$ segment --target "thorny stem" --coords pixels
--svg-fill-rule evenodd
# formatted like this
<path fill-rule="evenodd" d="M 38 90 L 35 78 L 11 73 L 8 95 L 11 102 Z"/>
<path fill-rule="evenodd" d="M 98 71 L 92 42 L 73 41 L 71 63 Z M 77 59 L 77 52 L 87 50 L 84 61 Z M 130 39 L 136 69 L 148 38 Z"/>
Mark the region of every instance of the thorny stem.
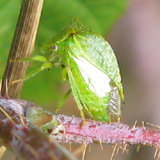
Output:
<path fill-rule="evenodd" d="M 53 136 L 56 141 L 61 142 L 70 143 L 68 142 L 77 143 L 85 143 L 86 145 L 90 143 L 102 143 L 113 144 L 117 147 L 122 147 L 126 149 L 127 145 L 135 145 L 139 146 L 141 145 L 155 147 L 158 151 L 160 148 L 160 132 L 159 128 L 147 127 L 142 123 L 142 126 L 140 127 L 134 125 L 132 127 L 125 124 L 119 122 L 109 123 L 101 122 L 90 120 L 86 120 L 86 125 L 82 127 L 82 119 L 80 118 L 72 117 L 64 115 L 54 115 L 44 110 L 43 111 L 45 116 L 52 117 L 63 125 L 65 129 L 65 134 L 60 132 Z M 0 130 L 1 140 L 4 144 L 9 141 L 13 143 L 7 143 L 7 145 L 11 145 L 8 148 L 14 149 L 12 147 L 19 144 L 13 141 L 13 136 L 18 135 L 17 139 L 21 140 L 21 148 L 23 146 L 25 141 L 28 143 L 33 145 L 40 137 L 40 135 L 42 139 L 47 135 L 36 132 L 36 136 L 33 141 L 33 129 L 28 121 L 27 124 L 24 117 L 29 109 L 35 108 L 41 109 L 31 103 L 26 101 L 9 99 L 0 98 L 0 105 L 3 110 L 13 119 L 13 124 L 9 123 L 9 121 L 4 121 L 7 117 L 0 111 Z M 27 128 L 27 132 L 23 133 L 24 130 L 26 130 L 24 126 L 21 122 L 23 120 Z M 157 153 L 157 159 L 159 159 L 160 155 Z M 34 146 L 36 151 L 38 151 L 37 146 Z M 18 151 L 18 146 L 16 146 L 16 147 Z M 21 119 L 16 117 L 21 117 Z M 18 125 L 13 125 L 16 123 Z M 1 127 L 3 127 L 3 131 L 2 129 Z M 25 138 L 23 137 L 25 134 Z M 44 121 L 50 121 L 49 120 Z"/>
<path fill-rule="evenodd" d="M 28 121 L 24 116 L 25 112 L 24 108 L 18 103 L 15 100 L 3 99 L 4 98 L 0 99 L 0 144 L 5 146 L 5 147 L 13 152 L 16 156 L 18 158 L 22 160 L 76 160 L 71 153 L 70 153 L 47 135 L 42 132 L 41 130 L 34 126 L 30 123 Z"/>
<path fill-rule="evenodd" d="M 149 128 L 144 126 L 144 124 L 143 123 L 141 127 L 132 126 L 132 127 L 125 124 L 119 123 L 121 122 L 116 122 L 108 124 L 109 123 L 95 121 L 91 120 L 86 120 L 86 124 L 85 126 L 81 126 L 82 119 L 80 118 L 73 117 L 62 115 L 57 115 L 57 120 L 58 120 L 64 125 L 66 134 L 64 139 L 60 134 L 57 138 L 58 141 L 63 142 L 72 142 L 81 143 L 85 141 L 87 144 L 92 143 L 99 142 L 103 143 L 112 144 L 118 143 L 120 145 L 127 145 L 125 144 L 138 145 L 153 146 L 156 148 L 160 148 L 160 131 L 158 128 L 154 129 Z"/>

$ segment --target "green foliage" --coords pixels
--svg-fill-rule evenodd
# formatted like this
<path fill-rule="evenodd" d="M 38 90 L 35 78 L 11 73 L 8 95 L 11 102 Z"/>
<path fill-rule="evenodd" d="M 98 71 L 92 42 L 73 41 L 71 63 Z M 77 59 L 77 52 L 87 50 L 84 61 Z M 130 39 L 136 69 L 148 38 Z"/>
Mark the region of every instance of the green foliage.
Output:
<path fill-rule="evenodd" d="M 89 0 L 66 0 L 68 1 L 60 0 L 48 0 L 44 2 L 43 11 L 38 33 L 37 38 L 35 51 L 44 43 L 46 42 L 63 28 L 65 24 L 67 24 L 72 18 L 79 17 L 87 27 L 100 34 L 103 36 L 109 31 L 116 21 L 125 10 L 127 2 L 127 0 L 120 0 L 122 1 L 117 0 L 113 1 L 114 0 L 101 0 L 97 1 Z M 26 99 L 32 101 L 41 105 L 46 104 L 52 104 L 56 100 L 61 99 L 57 97 L 60 95 L 61 83 L 61 74 L 59 69 L 51 69 L 53 70 L 43 72 L 31 79 L 25 82 L 24 85 L 21 98 Z M 20 9 L 21 1 L 19 0 L 12 1 L 0 1 L 0 24 L 1 28 L 0 33 L 0 40 L 1 58 L 0 60 L 1 66 L 0 74 L 2 78 L 2 75 L 5 67 L 8 54 L 15 27 L 17 22 L 18 14 Z"/>
<path fill-rule="evenodd" d="M 10 47 L 10 46 L 14 32 L 16 25 L 18 17 L 18 15 L 20 7 L 20 2 L 17 0 L 15 1 L 0 1 L 0 49 L 1 53 L 0 64 L 1 64 L 0 69 L 0 77 L 2 77 L 6 64 L 7 59 Z"/>

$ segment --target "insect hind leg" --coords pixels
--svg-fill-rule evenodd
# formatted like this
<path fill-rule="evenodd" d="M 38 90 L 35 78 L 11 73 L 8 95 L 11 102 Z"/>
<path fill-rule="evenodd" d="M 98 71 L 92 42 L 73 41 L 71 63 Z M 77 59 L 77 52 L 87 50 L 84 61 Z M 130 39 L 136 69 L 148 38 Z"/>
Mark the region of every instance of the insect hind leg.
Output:
<path fill-rule="evenodd" d="M 83 107 L 82 109 L 78 109 L 80 110 L 80 114 L 82 118 L 83 122 L 82 120 L 82 125 L 86 125 L 85 116 L 83 111 Z"/>

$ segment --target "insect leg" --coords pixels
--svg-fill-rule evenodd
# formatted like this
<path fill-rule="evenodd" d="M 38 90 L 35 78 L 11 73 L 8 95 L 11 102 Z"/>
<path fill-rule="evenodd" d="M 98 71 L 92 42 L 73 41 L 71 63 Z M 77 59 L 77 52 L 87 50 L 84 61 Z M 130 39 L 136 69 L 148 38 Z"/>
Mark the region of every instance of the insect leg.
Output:
<path fill-rule="evenodd" d="M 15 60 L 11 59 L 8 61 L 13 62 L 19 62 L 32 61 L 43 62 L 47 62 L 47 61 L 46 57 L 39 55 L 38 55 L 31 57 L 27 58 L 23 58 Z"/>
<path fill-rule="evenodd" d="M 34 71 L 27 75 L 22 79 L 15 80 L 10 83 L 13 84 L 18 83 L 18 82 L 27 80 L 32 77 L 39 73 L 40 72 L 46 69 L 50 69 L 52 66 L 52 64 L 48 62 L 48 63 L 41 64 L 43 65 L 41 67 L 34 70 Z"/>
<path fill-rule="evenodd" d="M 56 108 L 55 113 L 57 113 L 60 109 L 70 94 L 71 92 L 71 88 L 65 95 L 63 98 L 62 100 L 61 98 L 61 100 Z"/>

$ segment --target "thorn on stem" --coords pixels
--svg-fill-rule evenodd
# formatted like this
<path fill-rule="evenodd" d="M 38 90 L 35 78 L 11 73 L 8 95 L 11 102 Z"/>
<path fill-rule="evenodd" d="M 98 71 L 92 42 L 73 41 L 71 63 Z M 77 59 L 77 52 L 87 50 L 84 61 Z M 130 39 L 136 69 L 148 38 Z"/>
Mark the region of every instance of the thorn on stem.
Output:
<path fill-rule="evenodd" d="M 113 160 L 114 155 L 118 145 L 118 144 L 117 142 L 114 146 L 112 154 L 110 160 Z"/>
<path fill-rule="evenodd" d="M 6 78 L 6 89 L 5 98 L 8 99 L 9 99 L 8 88 L 8 82 Z"/>
<path fill-rule="evenodd" d="M 121 121 L 121 118 L 119 117 L 118 116 L 117 120 L 120 124 Z"/>
<path fill-rule="evenodd" d="M 8 119 L 13 126 L 15 126 L 15 123 L 7 112 L 1 107 L 0 106 L 0 111 L 7 117 L 5 118 L 9 118 Z"/>
<path fill-rule="evenodd" d="M 69 143 L 69 150 L 71 153 L 72 150 L 71 143 Z"/>
<path fill-rule="evenodd" d="M 3 146 L 0 146 L 0 159 L 1 159 L 6 150 L 7 149 Z"/>
<path fill-rule="evenodd" d="M 102 152 L 104 150 L 103 147 L 101 140 L 99 140 L 100 148 L 101 146 Z"/>
<path fill-rule="evenodd" d="M 91 152 L 91 144 L 89 144 L 88 147 L 88 152 Z"/>
<path fill-rule="evenodd" d="M 140 148 L 140 146 L 137 146 L 136 151 L 139 152 Z"/>
<path fill-rule="evenodd" d="M 142 128 L 145 129 L 146 129 L 145 124 L 144 120 L 143 122 L 142 120 Z"/>
<path fill-rule="evenodd" d="M 127 152 L 127 146 L 129 145 L 125 144 L 123 148 L 122 155 L 126 150 Z"/>
<path fill-rule="evenodd" d="M 82 153 L 82 160 L 84 160 L 85 152 L 86 152 L 87 144 L 84 143 L 80 145 L 81 146 L 77 148 L 73 153 L 76 157 L 80 154 Z"/>
<path fill-rule="evenodd" d="M 151 127 L 155 127 L 159 129 L 160 129 L 160 126 L 149 123 L 145 123 L 148 125 L 153 126 Z"/>
<path fill-rule="evenodd" d="M 135 128 L 137 124 L 137 120 L 136 120 L 132 128 L 134 129 Z"/>
<path fill-rule="evenodd" d="M 0 97 L 2 97 L 2 78 L 0 81 Z"/>
<path fill-rule="evenodd" d="M 157 156 L 156 160 L 159 160 L 160 158 L 160 152 L 157 152 L 158 155 Z"/>
<path fill-rule="evenodd" d="M 87 139 L 85 138 L 83 142 L 82 157 L 82 160 L 84 160 L 85 155 L 87 146 Z"/>
<path fill-rule="evenodd" d="M 18 107 L 19 106 L 16 106 L 18 113 L 19 118 L 21 123 L 26 130 L 27 127 L 22 116 Z"/>
<path fill-rule="evenodd" d="M 158 151 L 157 147 L 154 154 L 154 158 L 156 158 Z"/>
<path fill-rule="evenodd" d="M 118 146 L 117 149 L 117 155 L 119 152 L 120 146 Z"/>

